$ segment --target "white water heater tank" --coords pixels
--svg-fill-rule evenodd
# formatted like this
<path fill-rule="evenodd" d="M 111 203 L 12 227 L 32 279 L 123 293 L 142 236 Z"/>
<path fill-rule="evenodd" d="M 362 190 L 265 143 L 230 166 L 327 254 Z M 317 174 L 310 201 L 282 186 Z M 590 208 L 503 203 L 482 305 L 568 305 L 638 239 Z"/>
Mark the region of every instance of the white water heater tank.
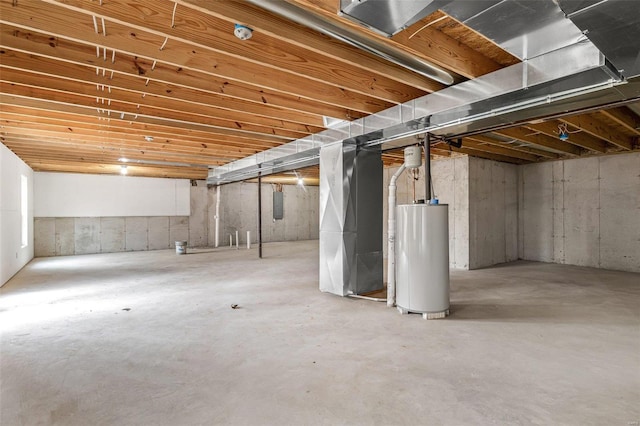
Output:
<path fill-rule="evenodd" d="M 448 216 L 448 205 L 411 204 L 397 206 L 396 265 L 396 305 L 401 313 L 415 312 L 423 314 L 424 319 L 442 318 L 448 315 L 450 306 Z"/>
<path fill-rule="evenodd" d="M 420 167 L 422 163 L 422 151 L 420 146 L 409 146 L 404 149 L 404 164 L 407 169 L 412 169 Z"/>

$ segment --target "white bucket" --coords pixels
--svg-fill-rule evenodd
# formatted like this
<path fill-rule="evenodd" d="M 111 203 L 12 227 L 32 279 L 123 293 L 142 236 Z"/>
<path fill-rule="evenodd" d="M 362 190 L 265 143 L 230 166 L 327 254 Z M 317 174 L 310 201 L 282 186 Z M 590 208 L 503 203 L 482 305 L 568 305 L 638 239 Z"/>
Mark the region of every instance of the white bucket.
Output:
<path fill-rule="evenodd" d="M 187 241 L 175 241 L 176 254 L 180 255 L 188 253 L 187 252 Z"/>

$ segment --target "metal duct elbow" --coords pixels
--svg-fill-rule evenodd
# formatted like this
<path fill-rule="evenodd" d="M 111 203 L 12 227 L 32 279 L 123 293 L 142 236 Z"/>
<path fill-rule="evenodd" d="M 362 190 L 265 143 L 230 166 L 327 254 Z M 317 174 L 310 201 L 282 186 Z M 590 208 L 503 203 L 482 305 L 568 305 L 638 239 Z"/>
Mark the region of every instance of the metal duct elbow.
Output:
<path fill-rule="evenodd" d="M 318 31 L 333 38 L 337 39 L 381 58 L 431 79 L 446 85 L 451 85 L 455 82 L 453 76 L 443 68 L 416 57 L 402 50 L 369 38 L 337 22 L 332 22 L 322 17 L 306 11 L 296 6 L 281 0 L 245 0 L 249 3 L 292 21 Z"/>

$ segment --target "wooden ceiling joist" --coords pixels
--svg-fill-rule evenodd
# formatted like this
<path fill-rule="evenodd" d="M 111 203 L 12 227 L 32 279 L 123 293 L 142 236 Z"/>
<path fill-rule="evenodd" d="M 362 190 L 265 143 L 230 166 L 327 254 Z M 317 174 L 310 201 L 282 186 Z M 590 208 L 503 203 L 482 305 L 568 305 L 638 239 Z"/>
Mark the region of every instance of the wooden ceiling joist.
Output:
<path fill-rule="evenodd" d="M 444 88 L 440 83 L 362 50 L 244 1 L 174 0 L 0 0 L 0 140 L 35 170 L 87 173 L 119 173 L 121 156 L 138 162 L 127 164 L 130 175 L 205 179 L 208 166 L 220 165 L 320 132 L 328 125 L 326 119 L 355 120 Z M 433 158 L 466 155 L 518 164 L 639 149 L 640 119 L 637 106 L 609 106 L 603 110 L 567 111 L 563 117 L 536 117 L 528 123 L 514 123 L 512 127 L 464 137 L 461 149 L 439 143 L 431 148 Z M 457 82 L 483 75 L 520 61 L 495 43 L 439 10 L 388 39 L 338 14 L 338 0 L 286 0 L 306 11 L 359 33 L 363 38 L 395 48 L 444 68 Z M 249 25 L 254 30 L 252 39 L 241 41 L 233 35 L 233 23 Z M 401 150 L 383 153 L 384 165 L 399 164 L 404 160 Z M 559 125 L 569 130 L 569 140 L 559 140 Z M 306 169 L 315 178 L 318 167 Z"/>
<path fill-rule="evenodd" d="M 585 133 L 579 131 L 577 132 L 569 130 L 569 138 L 565 141 L 567 142 L 592 151 L 600 153 L 603 153 L 607 152 L 607 144 L 602 140 Z M 559 128 L 559 123 L 555 122 L 544 122 L 542 123 L 525 125 L 527 128 L 535 132 L 539 132 L 553 138 L 558 138 L 560 133 Z"/>
<path fill-rule="evenodd" d="M 585 115 L 566 117 L 560 118 L 560 121 L 573 126 L 595 137 L 599 138 L 625 150 L 629 150 L 633 149 L 633 138 L 626 135 L 605 124 L 593 116 L 593 114 L 585 114 Z"/>
<path fill-rule="evenodd" d="M 557 152 L 574 156 L 579 156 L 581 153 L 581 149 L 575 146 L 560 140 L 535 131 L 530 130 L 526 128 L 511 128 L 494 131 L 493 133 L 506 137 L 515 139 L 522 142 L 551 149 Z"/>
<path fill-rule="evenodd" d="M 252 82 L 254 85 L 290 95 L 319 100 L 331 104 L 349 108 L 368 113 L 378 112 L 406 99 L 410 95 L 401 89 L 394 97 L 393 101 L 378 98 L 362 92 L 377 93 L 375 90 L 367 89 L 368 79 L 357 82 L 361 90 L 354 91 L 347 87 L 340 87 L 340 81 L 346 82 L 345 76 L 333 77 L 330 84 L 321 80 L 308 78 L 282 70 L 271 69 L 267 70 L 261 65 L 228 55 L 218 53 L 176 40 L 165 43 L 168 37 L 144 31 L 134 30 L 130 27 L 109 21 L 106 36 L 95 32 L 91 12 L 83 13 L 60 9 L 56 4 L 21 2 L 15 8 L 4 0 L 0 5 L 0 23 L 6 23 L 24 30 L 35 31 L 81 43 L 86 43 L 107 50 L 106 58 L 110 58 L 115 50 L 117 59 L 120 54 L 147 59 L 150 67 L 140 72 L 151 73 L 151 64 L 155 61 L 170 65 L 175 69 L 189 69 L 240 82 Z M 291 58 L 281 65 L 286 68 L 295 59 Z"/>
<path fill-rule="evenodd" d="M 96 56 L 95 46 L 84 44 L 23 30 L 4 24 L 0 29 L 0 46 L 6 49 L 50 59 L 61 63 L 92 67 L 94 73 L 96 66 L 111 78 L 111 73 L 140 78 L 144 82 L 148 79 L 156 83 L 175 86 L 220 96 L 226 99 L 236 99 L 262 106 L 271 106 L 289 111 L 306 113 L 320 117 L 327 116 L 343 119 L 353 119 L 363 117 L 365 113 L 305 98 L 290 95 L 245 83 L 223 79 L 211 74 L 158 62 L 153 68 L 153 61 L 120 53 L 112 60 L 113 56 L 106 58 Z M 99 83 L 105 83 L 104 77 Z"/>

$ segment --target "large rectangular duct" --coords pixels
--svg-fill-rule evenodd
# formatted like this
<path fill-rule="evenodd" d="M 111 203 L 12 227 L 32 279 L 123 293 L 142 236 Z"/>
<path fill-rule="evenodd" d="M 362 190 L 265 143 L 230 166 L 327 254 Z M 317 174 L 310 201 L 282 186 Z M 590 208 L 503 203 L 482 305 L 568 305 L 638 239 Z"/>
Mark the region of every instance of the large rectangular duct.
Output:
<path fill-rule="evenodd" d="M 402 0 L 340 0 L 340 14 L 363 25 L 372 30 L 387 36 L 391 36 L 440 8 L 453 0 L 414 0 L 410 1 Z"/>
<path fill-rule="evenodd" d="M 429 132 L 447 136 L 503 125 L 538 117 L 543 113 L 548 116 L 568 109 L 566 100 L 581 99 L 573 108 L 577 109 L 639 96 L 633 91 L 625 91 L 623 87 L 610 90 L 623 82 L 598 49 L 588 39 L 580 42 L 445 89 L 351 122 L 245 158 L 210 170 L 208 184 L 218 184 L 248 179 L 257 176 L 259 164 L 263 175 L 318 164 L 320 147 L 345 141 L 365 146 L 377 145 L 403 137 Z"/>
<path fill-rule="evenodd" d="M 582 31 L 617 69 L 625 78 L 631 78 L 640 75 L 640 1 L 610 0 L 606 1 L 598 0 L 558 0 L 559 5 L 568 18 Z"/>

